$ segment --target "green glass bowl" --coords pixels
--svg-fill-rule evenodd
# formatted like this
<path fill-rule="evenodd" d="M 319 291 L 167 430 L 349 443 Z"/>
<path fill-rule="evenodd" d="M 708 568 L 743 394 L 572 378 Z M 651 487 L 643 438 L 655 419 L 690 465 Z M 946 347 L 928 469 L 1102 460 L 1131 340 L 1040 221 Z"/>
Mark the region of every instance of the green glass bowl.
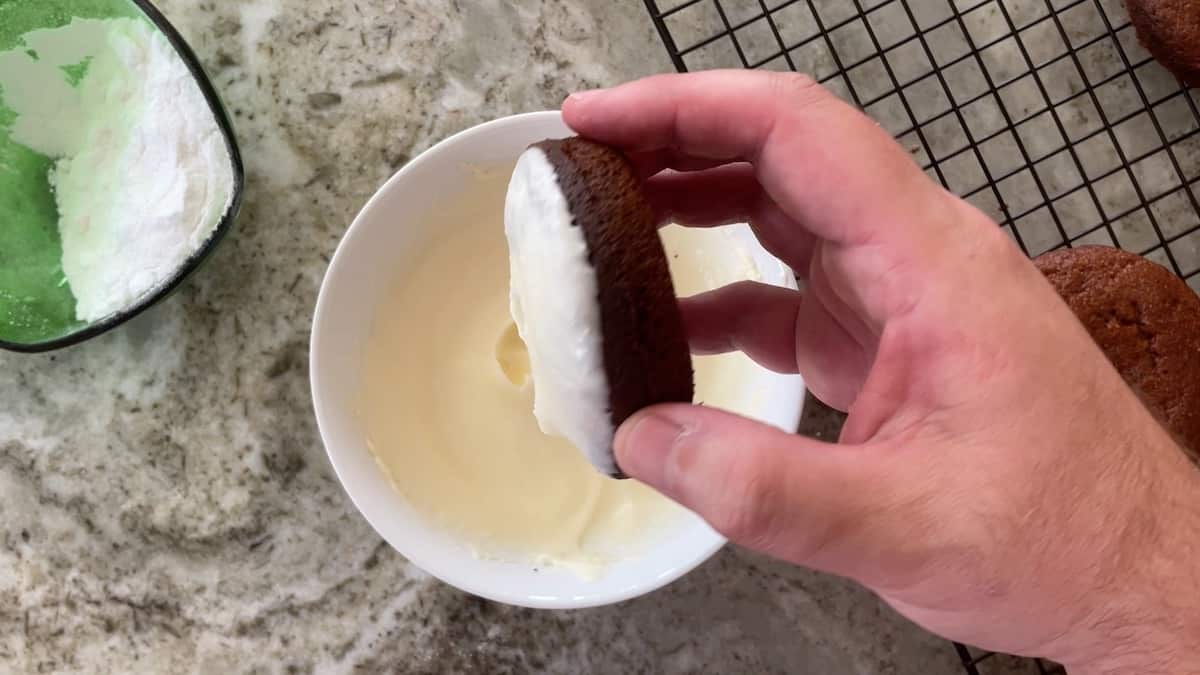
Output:
<path fill-rule="evenodd" d="M 13 49 L 21 35 L 37 29 L 61 27 L 76 18 L 144 17 L 164 35 L 187 66 L 210 107 L 227 147 L 234 181 L 229 207 L 207 242 L 154 291 L 130 307 L 92 324 L 76 320 L 75 299 L 65 281 L 61 266 L 62 253 L 58 230 L 58 212 L 47 174 L 54 161 L 9 140 L 12 112 L 0 96 L 0 349 L 21 352 L 43 352 L 74 345 L 108 331 L 134 317 L 171 294 L 208 257 L 231 227 L 241 206 L 244 178 L 242 161 L 228 115 L 193 51 L 163 15 L 148 0 L 0 0 L 0 50 Z"/>

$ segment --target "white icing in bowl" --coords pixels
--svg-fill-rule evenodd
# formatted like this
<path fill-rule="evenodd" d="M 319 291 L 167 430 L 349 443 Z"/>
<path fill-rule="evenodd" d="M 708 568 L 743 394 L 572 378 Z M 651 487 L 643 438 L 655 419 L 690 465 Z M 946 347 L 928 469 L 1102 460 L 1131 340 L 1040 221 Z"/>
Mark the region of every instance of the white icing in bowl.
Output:
<path fill-rule="evenodd" d="M 725 541 L 698 517 L 686 512 L 639 555 L 615 562 L 602 577 L 590 582 L 568 569 L 540 567 L 533 563 L 478 557 L 464 538 L 431 522 L 399 493 L 371 454 L 359 408 L 365 355 L 377 308 L 389 293 L 398 271 L 416 263 L 436 235 L 435 225 L 425 218 L 430 204 L 455 199 L 478 166 L 512 165 L 529 144 L 548 138 L 571 136 L 557 111 L 509 117 L 475 127 L 443 141 L 407 165 L 370 200 L 343 239 L 323 283 L 313 327 L 310 368 L 317 421 L 331 461 L 347 493 L 378 533 L 409 560 L 443 581 L 471 593 L 500 602 L 541 608 L 573 608 L 609 604 L 645 594 L 674 580 L 708 559 Z M 756 367 L 737 388 L 723 393 L 753 416 L 782 428 L 795 429 L 798 423 L 805 389 L 799 377 L 775 374 Z M 788 284 L 790 271 L 758 246 L 746 227 L 725 230 L 720 236 L 733 237 L 745 252 L 736 259 L 752 261 L 763 281 Z M 447 274 L 469 274 L 471 261 L 463 260 L 462 269 L 447 270 Z M 709 281 L 721 283 L 726 270 L 713 269 Z M 744 356 L 719 357 L 724 365 Z"/>

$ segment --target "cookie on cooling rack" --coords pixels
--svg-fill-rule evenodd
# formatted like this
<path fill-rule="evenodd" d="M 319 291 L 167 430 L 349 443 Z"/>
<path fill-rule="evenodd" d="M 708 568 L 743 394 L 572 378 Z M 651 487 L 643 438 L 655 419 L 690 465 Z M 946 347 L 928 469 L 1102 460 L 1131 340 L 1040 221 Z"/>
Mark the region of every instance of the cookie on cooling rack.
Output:
<path fill-rule="evenodd" d="M 601 473 L 624 478 L 615 460 L 612 445 L 615 429 L 636 411 L 656 403 L 692 401 L 694 388 L 691 356 L 666 257 L 653 214 L 634 169 L 621 153 L 604 145 L 580 138 L 539 142 L 519 157 L 506 197 L 505 228 L 510 253 L 512 314 L 529 353 L 534 392 L 534 413 L 543 432 L 567 438 Z"/>
<path fill-rule="evenodd" d="M 1139 393 L 1146 404 L 1195 457 L 1200 452 L 1200 297 L 1181 279 L 1167 269 L 1144 258 L 1115 248 L 1100 246 L 1087 246 L 1050 252 L 1037 258 L 1035 263 L 1075 313 L 1126 381 Z"/>
<path fill-rule="evenodd" d="M 1188 86 L 1200 88 L 1200 3 L 1195 0 L 1126 0 L 1126 5 L 1140 41 L 1156 59 L 1175 74 Z"/>

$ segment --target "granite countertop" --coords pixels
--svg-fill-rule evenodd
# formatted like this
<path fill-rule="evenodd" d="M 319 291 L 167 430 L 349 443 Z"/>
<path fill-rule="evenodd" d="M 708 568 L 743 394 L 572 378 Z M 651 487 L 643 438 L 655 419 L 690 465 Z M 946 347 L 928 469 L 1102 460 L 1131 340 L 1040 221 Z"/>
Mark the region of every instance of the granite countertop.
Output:
<path fill-rule="evenodd" d="M 455 591 L 417 570 L 377 537 L 337 484 L 315 429 L 307 379 L 307 339 L 318 286 L 336 244 L 361 205 L 392 172 L 436 140 L 491 117 L 555 107 L 568 92 L 672 69 L 642 5 L 632 0 L 409 0 L 161 0 L 158 4 L 196 49 L 231 111 L 247 164 L 246 202 L 235 230 L 209 263 L 176 294 L 128 326 L 82 346 L 48 356 L 0 355 L 0 655 L 0 672 L 553 672 L 960 673 L 950 645 L 917 629 L 850 582 L 791 567 L 732 547 L 668 589 L 617 607 L 568 612 L 533 611 L 494 605 Z M 831 438 L 839 420 L 827 411 L 809 415 L 806 430 Z M 1003 672 L 1037 672 L 1015 659 Z"/>

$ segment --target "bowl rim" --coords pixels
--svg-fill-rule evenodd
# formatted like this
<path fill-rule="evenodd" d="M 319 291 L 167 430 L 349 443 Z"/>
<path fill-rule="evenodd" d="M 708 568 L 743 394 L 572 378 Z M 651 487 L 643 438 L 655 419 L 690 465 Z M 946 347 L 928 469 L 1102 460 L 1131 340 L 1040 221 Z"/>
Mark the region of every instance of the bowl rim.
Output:
<path fill-rule="evenodd" d="M 242 204 L 245 179 L 244 167 L 231 121 L 220 98 L 195 53 L 176 29 L 149 0 L 130 0 L 166 37 L 191 73 L 214 116 L 225 142 L 233 174 L 233 187 L 229 205 L 221 219 L 204 245 L 192 254 L 163 285 L 130 307 L 68 334 L 45 341 L 25 343 L 0 339 L 0 350 L 32 354 L 49 352 L 73 346 L 105 333 L 136 317 L 172 294 L 208 257 L 232 227 Z"/>
<path fill-rule="evenodd" d="M 399 547 L 393 544 L 371 514 L 376 510 L 366 503 L 365 492 L 352 477 L 348 451 L 331 443 L 333 439 L 329 424 L 334 415 L 328 408 L 335 403 L 321 392 L 327 390 L 318 361 L 323 353 L 325 316 L 332 301 L 328 289 L 331 273 L 350 250 L 346 244 L 360 232 L 364 218 L 392 190 L 420 165 L 447 147 L 493 129 L 532 120 L 561 119 L 561 112 L 556 109 L 503 116 L 463 129 L 439 141 L 424 151 L 382 183 L 365 203 L 343 235 L 324 275 L 312 320 L 309 357 L 309 379 L 318 432 L 339 483 L 359 514 L 383 540 L 427 574 L 457 589 L 488 600 L 527 608 L 560 610 L 583 609 L 619 603 L 649 594 L 674 582 L 712 558 L 728 541 L 715 530 L 709 530 L 710 542 L 690 558 L 680 560 L 661 573 L 617 589 L 580 596 L 536 596 L 501 588 L 484 580 L 448 575 L 417 547 Z M 797 426 L 803 407 L 803 395 L 794 417 Z"/>

